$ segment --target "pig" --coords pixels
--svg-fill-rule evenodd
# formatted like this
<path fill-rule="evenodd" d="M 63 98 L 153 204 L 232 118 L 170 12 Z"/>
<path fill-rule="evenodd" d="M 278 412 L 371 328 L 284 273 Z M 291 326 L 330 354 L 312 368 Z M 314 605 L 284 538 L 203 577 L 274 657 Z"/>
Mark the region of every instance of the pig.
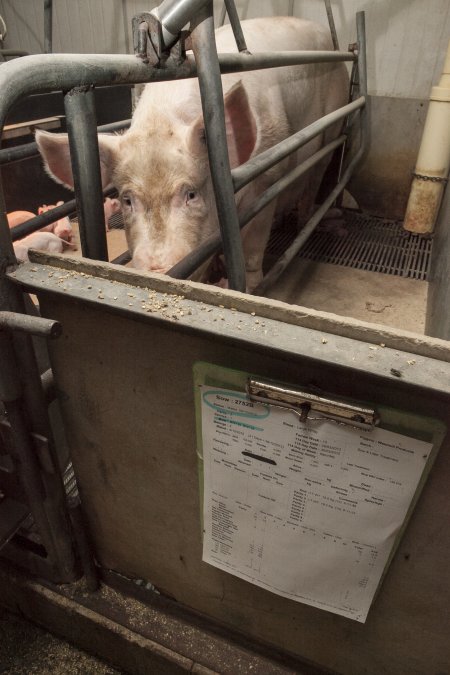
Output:
<path fill-rule="evenodd" d="M 21 224 L 37 216 L 32 212 L 18 210 L 20 211 L 15 211 L 7 213 L 7 217 L 9 228 L 13 228 L 20 224 Z"/>
<path fill-rule="evenodd" d="M 67 242 L 71 242 L 73 238 L 73 232 L 70 220 L 67 216 L 39 229 L 40 231 L 53 232 L 57 236 Z M 58 201 L 56 205 L 44 205 L 37 210 L 39 215 L 65 203 L 62 201 Z"/>
<path fill-rule="evenodd" d="M 22 261 L 28 261 L 28 252 L 29 248 L 56 253 L 61 253 L 66 248 L 75 248 L 75 245 L 59 237 L 55 233 L 47 232 L 37 231 L 13 243 L 14 250 L 17 260 Z"/>
<path fill-rule="evenodd" d="M 136 107 L 129 130 L 121 135 L 98 135 L 103 187 L 114 185 L 118 191 L 124 219 L 126 235 L 134 267 L 164 273 L 212 234 L 219 230 L 208 160 L 198 81 L 192 79 L 147 84 Z M 348 74 L 344 63 L 330 63 L 277 68 L 222 76 L 228 152 L 231 168 L 236 167 L 326 114 L 346 103 L 348 98 Z M 244 228 L 241 233 L 245 258 L 247 289 L 250 293 L 262 278 L 262 262 L 275 211 L 297 206 L 305 221 L 311 209 L 328 159 L 297 183 L 294 195 L 271 203 Z M 331 50 L 332 46 L 328 30 L 312 22 L 292 17 L 272 17 L 242 21 L 242 27 L 250 51 Z M 339 134 L 342 124 L 338 123 L 290 157 L 255 180 L 236 194 L 238 212 L 244 211 L 266 187 Z M 47 171 L 57 182 L 73 187 L 66 135 L 38 131 L 35 137 Z M 226 25 L 215 31 L 218 53 L 237 51 L 230 25 Z"/>
<path fill-rule="evenodd" d="M 104 206 L 105 222 L 106 230 L 109 231 L 109 220 L 111 216 L 121 211 L 121 205 L 119 200 L 115 198 L 114 199 L 107 197 L 104 201 Z"/>

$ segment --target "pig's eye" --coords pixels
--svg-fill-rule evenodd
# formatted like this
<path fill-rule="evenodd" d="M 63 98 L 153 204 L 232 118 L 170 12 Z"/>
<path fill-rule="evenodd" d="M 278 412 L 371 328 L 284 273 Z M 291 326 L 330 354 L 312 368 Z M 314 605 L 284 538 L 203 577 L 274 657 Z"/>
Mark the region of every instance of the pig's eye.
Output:
<path fill-rule="evenodd" d="M 132 208 L 133 205 L 131 196 L 127 194 L 126 194 L 121 197 L 123 208 L 133 209 Z"/>
<path fill-rule="evenodd" d="M 197 198 L 197 192 L 196 192 L 193 190 L 188 190 L 186 193 L 186 204 L 193 201 Z"/>

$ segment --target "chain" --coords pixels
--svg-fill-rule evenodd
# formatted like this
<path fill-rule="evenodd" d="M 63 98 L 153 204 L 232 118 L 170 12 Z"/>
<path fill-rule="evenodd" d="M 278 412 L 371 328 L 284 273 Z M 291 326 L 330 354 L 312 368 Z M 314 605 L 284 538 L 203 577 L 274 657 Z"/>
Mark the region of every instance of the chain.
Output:
<path fill-rule="evenodd" d="M 446 183 L 448 182 L 448 178 L 443 177 L 431 176 L 421 174 L 413 172 L 412 171 L 412 176 L 415 178 L 425 181 L 435 182 L 442 183 Z"/>

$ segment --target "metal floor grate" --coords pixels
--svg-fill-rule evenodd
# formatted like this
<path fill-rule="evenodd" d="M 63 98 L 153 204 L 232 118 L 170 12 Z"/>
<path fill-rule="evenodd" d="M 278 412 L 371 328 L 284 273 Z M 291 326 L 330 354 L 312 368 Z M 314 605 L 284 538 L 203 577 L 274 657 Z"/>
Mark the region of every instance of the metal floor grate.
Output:
<path fill-rule="evenodd" d="M 343 211 L 343 221 L 333 224 L 323 221 L 300 250 L 299 257 L 309 260 L 422 280 L 426 280 L 431 258 L 432 239 L 407 232 L 403 229 L 401 222 L 377 218 L 352 211 Z M 267 250 L 270 255 L 280 256 L 295 238 L 296 230 L 292 224 L 287 224 L 287 227 L 277 227 L 272 233 Z"/>

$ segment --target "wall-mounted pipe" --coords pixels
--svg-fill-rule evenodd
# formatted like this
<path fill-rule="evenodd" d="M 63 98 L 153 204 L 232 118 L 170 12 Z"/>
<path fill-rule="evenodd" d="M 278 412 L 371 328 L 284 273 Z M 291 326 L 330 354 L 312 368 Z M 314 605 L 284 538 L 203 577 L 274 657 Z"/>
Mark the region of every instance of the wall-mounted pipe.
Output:
<path fill-rule="evenodd" d="M 450 42 L 442 75 L 438 86 L 434 86 L 431 91 L 430 102 L 416 165 L 404 222 L 404 228 L 409 231 L 417 233 L 429 233 L 433 231 L 444 191 L 448 178 L 450 163 Z"/>

